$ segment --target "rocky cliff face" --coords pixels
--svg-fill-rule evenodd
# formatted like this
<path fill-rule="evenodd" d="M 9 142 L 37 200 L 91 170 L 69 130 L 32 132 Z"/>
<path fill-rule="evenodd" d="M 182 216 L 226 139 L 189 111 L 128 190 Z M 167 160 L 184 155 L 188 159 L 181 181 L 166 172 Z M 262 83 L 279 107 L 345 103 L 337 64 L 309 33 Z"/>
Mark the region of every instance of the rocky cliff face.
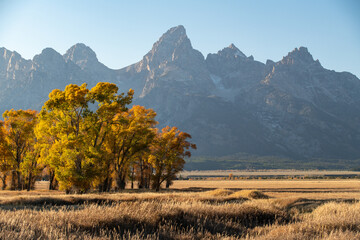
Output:
<path fill-rule="evenodd" d="M 100 63 L 92 50 L 83 44 L 77 44 L 70 48 L 63 56 L 52 49 L 45 49 L 32 60 L 25 60 L 17 53 L 0 48 L 0 112 L 13 108 L 34 108 L 39 110 L 51 89 L 62 88 L 71 83 L 81 84 L 86 81 L 90 87 L 101 81 L 116 83 L 123 92 L 132 87 L 135 91 L 134 104 L 140 104 L 155 109 L 161 126 L 174 125 L 191 134 L 198 148 L 194 155 L 223 156 L 241 152 L 263 156 L 268 155 L 301 159 L 322 158 L 340 158 L 353 159 L 360 158 L 360 80 L 350 73 L 340 73 L 324 69 L 318 60 L 315 60 L 305 47 L 296 48 L 281 60 L 277 62 L 269 60 L 265 64 L 254 60 L 252 56 L 248 57 L 233 44 L 205 58 L 201 53 L 193 48 L 183 25 L 169 29 L 154 45 L 152 49 L 137 63 L 119 70 L 113 70 Z"/>
<path fill-rule="evenodd" d="M 183 26 L 179 26 L 170 29 L 154 44 L 152 49 L 145 55 L 141 61 L 124 69 L 119 71 L 120 79 L 124 82 L 132 81 L 136 83 L 135 90 L 138 90 L 139 97 L 142 98 L 159 89 L 165 90 L 175 94 L 180 91 L 182 94 L 205 93 L 214 87 L 213 86 L 211 79 L 207 70 L 203 55 L 198 51 L 192 48 L 190 41 Z"/>

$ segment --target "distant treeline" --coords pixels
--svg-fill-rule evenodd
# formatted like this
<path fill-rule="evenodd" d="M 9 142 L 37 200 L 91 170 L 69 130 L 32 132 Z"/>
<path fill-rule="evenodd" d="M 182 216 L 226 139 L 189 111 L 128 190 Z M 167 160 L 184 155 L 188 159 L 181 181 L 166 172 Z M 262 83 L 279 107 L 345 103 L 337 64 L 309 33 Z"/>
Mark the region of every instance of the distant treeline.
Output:
<path fill-rule="evenodd" d="M 185 167 L 186 170 L 221 170 L 244 169 L 286 169 L 309 170 L 313 169 L 324 170 L 345 170 L 360 171 L 360 159 L 348 160 L 350 159 L 324 159 L 320 158 L 306 159 L 294 159 L 276 156 L 258 156 L 245 153 L 239 153 L 222 157 L 200 156 L 192 157 L 187 163 Z"/>
<path fill-rule="evenodd" d="M 185 163 L 184 158 L 191 156 L 189 149 L 195 149 L 196 145 L 189 142 L 190 135 L 179 130 L 175 127 L 166 127 L 161 130 L 156 128 L 155 112 L 142 106 L 133 106 L 130 110 L 127 106 L 132 102 L 134 92 L 130 89 L 127 94 L 118 94 L 118 88 L 115 84 L 107 83 L 99 83 L 89 91 L 86 84 L 80 86 L 73 84 L 67 85 L 64 91 L 57 89 L 53 90 L 39 113 L 33 110 L 8 110 L 3 115 L 4 121 L 0 121 L 0 170 L 3 190 L 8 186 L 12 190 L 32 189 L 36 180 L 40 174 L 46 172 L 50 180 L 50 189 L 60 189 L 69 192 L 85 192 L 92 188 L 96 188 L 100 191 L 109 191 L 113 187 L 124 190 L 127 180 L 136 180 L 139 188 L 152 188 L 159 190 L 162 183 L 166 182 L 167 187 L 171 184 L 177 173 L 183 169 Z"/>

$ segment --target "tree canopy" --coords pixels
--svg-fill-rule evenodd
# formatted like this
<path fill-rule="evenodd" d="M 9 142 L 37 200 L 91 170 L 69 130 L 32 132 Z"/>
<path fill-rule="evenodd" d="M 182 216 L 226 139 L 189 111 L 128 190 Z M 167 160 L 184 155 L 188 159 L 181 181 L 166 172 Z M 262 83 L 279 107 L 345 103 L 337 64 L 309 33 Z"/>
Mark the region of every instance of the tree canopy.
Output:
<path fill-rule="evenodd" d="M 33 110 L 13 110 L 7 111 L 3 114 L 4 120 L 0 122 L 0 169 L 4 189 L 6 185 L 6 178 L 11 176 L 11 189 L 31 189 L 36 178 L 45 171 L 50 181 L 50 190 L 58 186 L 62 190 L 81 193 L 97 187 L 100 191 L 110 191 L 110 189 L 124 189 L 130 173 L 132 181 L 137 178 L 139 187 L 149 187 L 150 180 L 154 189 L 159 190 L 162 182 L 166 181 L 168 186 L 185 164 L 184 157 L 190 157 L 189 149 L 197 147 L 186 140 L 192 137 L 188 133 L 182 132 L 175 127 L 166 127 L 161 132 L 156 128 L 155 111 L 144 107 L 135 105 L 129 108 L 133 98 L 134 91 L 130 89 L 127 93 L 118 93 L 118 88 L 115 84 L 101 82 L 89 90 L 86 84 L 80 85 L 70 84 L 63 90 L 53 89 L 39 114 Z"/>

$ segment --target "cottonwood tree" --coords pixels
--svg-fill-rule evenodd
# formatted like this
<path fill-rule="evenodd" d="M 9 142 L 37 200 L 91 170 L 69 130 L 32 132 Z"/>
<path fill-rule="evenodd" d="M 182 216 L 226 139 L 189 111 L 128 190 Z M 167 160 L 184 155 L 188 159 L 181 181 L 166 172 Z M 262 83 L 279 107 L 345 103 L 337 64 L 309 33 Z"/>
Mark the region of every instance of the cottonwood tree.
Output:
<path fill-rule="evenodd" d="M 112 136 L 109 133 L 113 130 L 112 126 L 117 123 L 115 116 L 127 111 L 128 110 L 127 105 L 132 102 L 134 91 L 130 89 L 126 96 L 124 93 L 118 94 L 118 88 L 115 84 L 107 83 L 99 83 L 88 93 L 88 98 L 91 104 L 95 104 L 98 109 L 94 112 L 89 112 L 87 116 L 87 122 L 88 136 L 90 136 L 89 141 L 97 152 L 101 160 L 102 173 L 97 180 L 96 184 L 98 185 L 100 191 L 109 191 L 112 183 L 112 173 L 114 169 L 112 162 L 112 155 L 106 149 L 105 140 Z"/>
<path fill-rule="evenodd" d="M 73 84 L 67 85 L 64 91 L 57 89 L 53 90 L 49 95 L 49 100 L 45 103 L 40 115 L 40 124 L 47 126 L 52 126 L 52 131 L 48 133 L 54 138 L 50 142 L 51 147 L 46 155 L 50 166 L 55 169 L 55 175 L 60 184 L 60 188 L 68 191 L 73 190 L 79 192 L 86 192 L 96 180 L 100 178 L 106 166 L 105 162 L 104 151 L 102 147 L 106 137 L 111 128 L 111 122 L 115 115 L 125 110 L 127 104 L 131 103 L 133 94 L 131 89 L 127 95 L 123 94 L 117 94 L 118 89 L 115 84 L 105 83 L 98 83 L 93 89 L 89 90 L 86 84 L 80 86 Z"/>
<path fill-rule="evenodd" d="M 3 116 L 4 120 L 4 126 L 5 138 L 12 158 L 14 162 L 14 167 L 12 171 L 12 180 L 11 189 L 16 189 L 20 190 L 23 189 L 24 185 L 23 179 L 21 173 L 21 165 L 26 155 L 31 149 L 34 143 L 34 128 L 36 123 L 37 117 L 37 112 L 33 110 L 13 110 L 13 109 L 4 112 Z"/>
<path fill-rule="evenodd" d="M 39 164 L 41 164 L 45 169 L 49 177 L 49 190 L 56 190 L 58 183 L 55 177 L 55 171 L 56 167 L 53 163 L 57 162 L 51 157 L 56 157 L 52 148 L 55 142 L 59 140 L 59 134 L 58 134 L 60 130 L 58 129 L 60 125 L 57 125 L 57 120 L 54 113 L 52 112 L 41 111 L 39 114 L 39 119 L 38 123 L 35 127 L 35 133 L 37 140 L 36 147 L 39 152 L 39 156 L 37 160 Z"/>
<path fill-rule="evenodd" d="M 175 127 L 170 128 L 169 126 L 163 128 L 162 131 L 158 133 L 151 146 L 151 153 L 149 157 L 149 162 L 151 163 L 154 170 L 155 171 L 153 176 L 152 187 L 159 192 L 161 184 L 165 181 L 171 182 L 175 177 L 178 172 L 182 170 L 185 163 L 184 157 L 191 157 L 190 149 L 196 149 L 196 145 L 189 142 L 187 139 L 191 138 L 191 135 L 185 132 L 180 131 Z"/>
<path fill-rule="evenodd" d="M 33 144 L 30 145 L 30 149 L 26 153 L 23 160 L 20 165 L 20 171 L 23 177 L 24 184 L 24 188 L 28 191 L 29 191 L 34 188 L 35 181 L 36 179 L 41 173 L 44 168 L 44 167 L 39 160 L 40 152 L 40 150 L 37 145 L 33 143 Z"/>
<path fill-rule="evenodd" d="M 50 173 L 50 190 L 59 182 L 60 189 L 67 191 L 85 192 L 92 187 L 99 187 L 99 191 L 109 191 L 114 178 L 118 189 L 124 189 L 129 172 L 132 180 L 137 179 L 139 188 L 148 188 L 151 181 L 154 188 L 158 191 L 165 180 L 168 188 L 178 172 L 183 169 L 185 157 L 190 157 L 190 148 L 196 149 L 196 145 L 187 141 L 191 136 L 184 132 L 179 131 L 176 127 L 166 127 L 160 133 L 155 127 L 157 123 L 155 119 L 156 113 L 151 109 L 140 106 L 127 107 L 132 101 L 134 92 L 130 89 L 127 94 L 118 94 L 118 88 L 115 84 L 107 83 L 99 83 L 89 91 L 86 84 L 80 86 L 73 84 L 67 85 L 64 91 L 56 89 L 51 92 L 39 115 L 34 110 L 14 110 L 6 111 L 3 116 L 5 120 L 0 123 L 0 169 L 2 173 L 3 187 L 5 187 L 7 174 L 12 170 L 12 189 L 22 189 L 26 187 L 29 191 L 33 186 L 35 179 L 44 168 Z"/>
<path fill-rule="evenodd" d="M 5 132 L 3 126 L 3 121 L 0 121 L 0 169 L 2 184 L 2 190 L 4 190 L 7 186 L 7 178 L 15 165 L 11 154 L 9 146 L 7 144 L 5 137 Z"/>
<path fill-rule="evenodd" d="M 115 116 L 109 136 L 107 140 L 107 149 L 112 156 L 116 182 L 118 189 L 124 189 L 126 184 L 126 179 L 129 169 L 131 163 L 145 151 L 147 150 L 152 142 L 155 135 L 154 126 L 158 123 L 154 120 L 156 113 L 151 109 L 146 109 L 145 107 L 136 105 L 127 111 Z"/>
<path fill-rule="evenodd" d="M 84 191 L 90 187 L 93 172 L 91 171 L 93 163 L 91 159 L 86 158 L 84 151 L 85 136 L 83 126 L 83 115 L 88 107 L 86 96 L 89 90 L 86 87 L 86 83 L 81 86 L 71 84 L 66 87 L 64 92 L 58 89 L 53 90 L 49 95 L 49 100 L 44 105 L 40 115 L 39 124 L 47 125 L 44 121 L 54 122 L 55 125 L 52 133 L 56 139 L 49 150 L 49 158 L 50 164 L 54 167 L 56 176 L 60 183 L 60 188 L 69 191 L 74 185 L 80 191 Z"/>
<path fill-rule="evenodd" d="M 149 150 L 143 152 L 136 157 L 134 163 L 135 177 L 137 181 L 139 190 L 140 189 L 145 188 L 150 188 L 150 184 L 152 175 L 152 165 L 148 162 L 148 157 L 150 153 L 150 149 L 147 149 Z"/>

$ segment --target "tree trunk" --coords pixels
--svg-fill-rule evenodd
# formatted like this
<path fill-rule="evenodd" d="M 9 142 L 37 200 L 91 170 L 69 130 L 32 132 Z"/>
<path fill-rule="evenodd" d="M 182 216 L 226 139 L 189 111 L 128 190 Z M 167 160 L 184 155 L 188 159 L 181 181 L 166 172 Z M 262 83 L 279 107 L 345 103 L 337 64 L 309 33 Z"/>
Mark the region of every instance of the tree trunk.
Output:
<path fill-rule="evenodd" d="M 153 190 L 154 188 L 157 193 L 160 189 L 161 181 L 160 183 L 161 179 L 161 175 L 157 174 L 156 174 L 153 179 L 152 186 Z"/>
<path fill-rule="evenodd" d="M 32 181 L 32 175 L 30 172 L 29 174 L 27 187 L 27 191 L 30 191 L 31 189 L 31 187 L 32 183 L 31 185 Z"/>
<path fill-rule="evenodd" d="M 52 170 L 49 170 L 49 190 L 54 190 L 53 185 L 54 179 L 55 181 L 55 176 Z"/>
<path fill-rule="evenodd" d="M 119 172 L 118 171 L 116 180 L 117 186 L 117 188 L 121 190 L 125 189 L 126 183 L 125 177 L 126 178 L 125 174 L 121 173 L 123 172 Z"/>
<path fill-rule="evenodd" d="M 146 184 L 145 188 L 148 189 L 150 188 L 151 181 L 151 177 L 152 175 L 150 171 L 148 173 L 148 177 L 147 175 L 145 186 Z"/>
<path fill-rule="evenodd" d="M 12 190 L 16 190 L 16 172 L 14 169 L 11 173 L 11 185 L 10 189 Z"/>
<path fill-rule="evenodd" d="M 106 187 L 106 180 L 107 180 L 106 178 L 103 182 L 98 185 L 98 191 L 100 192 L 104 192 L 104 190 Z"/>
<path fill-rule="evenodd" d="M 6 184 L 7 173 L 3 173 L 2 180 L 2 190 L 6 190 L 5 189 L 7 185 Z"/>
<path fill-rule="evenodd" d="M 113 178 L 110 177 L 108 180 L 107 188 L 106 189 L 105 188 L 106 192 L 110 192 L 112 186 Z"/>
<path fill-rule="evenodd" d="M 23 190 L 23 185 L 20 172 L 18 171 L 16 171 L 17 177 L 17 190 Z"/>
<path fill-rule="evenodd" d="M 131 178 L 131 189 L 134 189 L 134 167 L 132 167 Z"/>
<path fill-rule="evenodd" d="M 52 190 L 57 190 L 58 188 L 58 184 L 59 184 L 56 178 L 54 176 L 54 179 L 52 185 Z"/>
<path fill-rule="evenodd" d="M 139 169 L 139 175 L 137 179 L 138 179 L 138 188 L 140 189 L 145 188 L 145 184 L 144 169 L 144 164 L 142 159 L 140 157 L 139 159 L 138 167 Z"/>
<path fill-rule="evenodd" d="M 111 188 L 111 185 L 112 181 L 111 177 L 107 176 L 104 181 L 100 184 L 99 185 L 99 192 L 109 192 Z"/>
<path fill-rule="evenodd" d="M 126 183 L 124 179 L 120 178 L 117 180 L 117 185 L 120 190 L 124 190 L 125 188 Z"/>

